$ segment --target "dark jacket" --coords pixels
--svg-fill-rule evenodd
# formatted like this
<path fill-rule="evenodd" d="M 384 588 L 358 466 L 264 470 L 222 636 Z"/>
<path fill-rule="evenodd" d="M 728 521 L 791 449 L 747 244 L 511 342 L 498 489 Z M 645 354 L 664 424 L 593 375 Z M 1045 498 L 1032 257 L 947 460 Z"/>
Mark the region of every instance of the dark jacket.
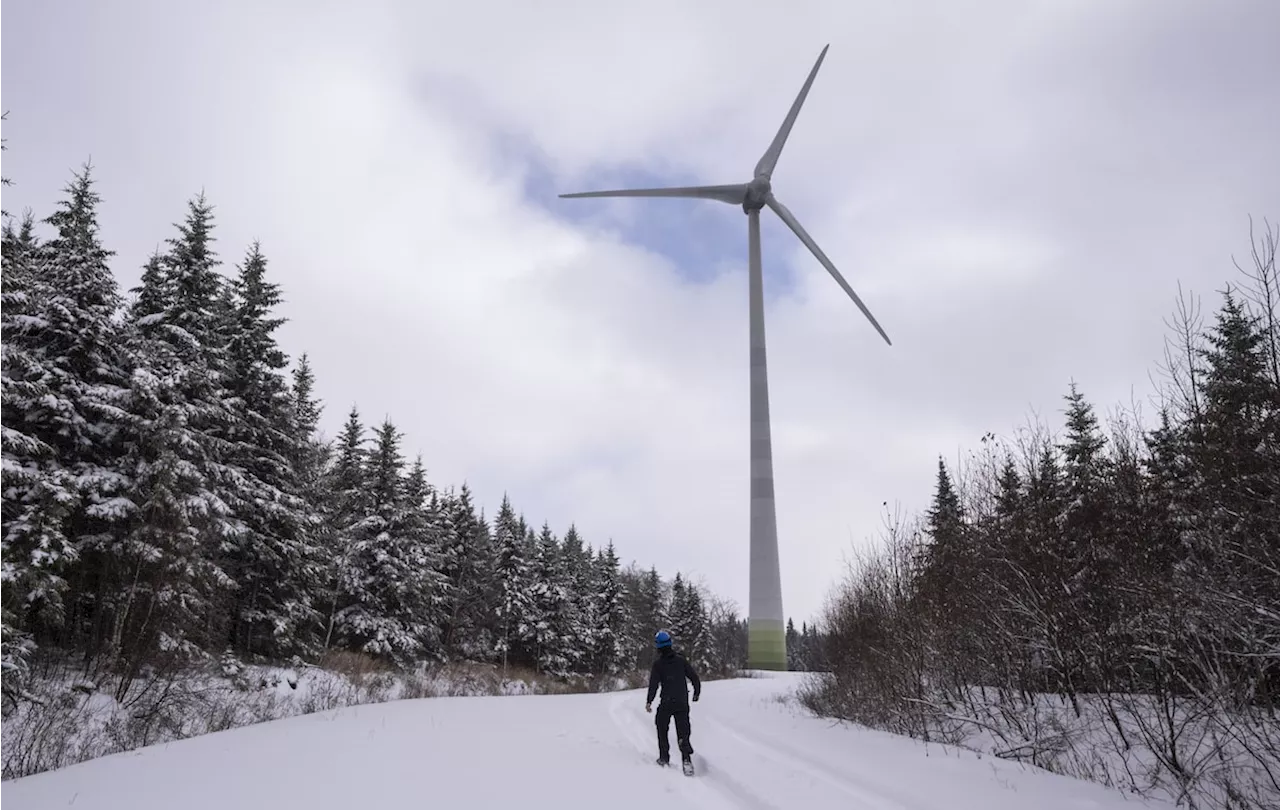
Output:
<path fill-rule="evenodd" d="M 699 697 L 701 685 L 697 672 L 684 656 L 669 647 L 663 649 L 652 665 L 651 669 L 646 703 L 652 703 L 661 686 L 661 705 L 671 707 L 688 708 L 689 698 L 685 682 L 686 678 L 692 683 L 694 700 Z"/>

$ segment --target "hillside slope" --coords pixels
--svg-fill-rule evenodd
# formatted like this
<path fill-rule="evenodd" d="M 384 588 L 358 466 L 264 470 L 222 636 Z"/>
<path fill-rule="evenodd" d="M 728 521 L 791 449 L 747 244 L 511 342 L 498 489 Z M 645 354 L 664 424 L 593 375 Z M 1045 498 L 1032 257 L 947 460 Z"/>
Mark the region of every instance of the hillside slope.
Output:
<path fill-rule="evenodd" d="M 616 808 L 622 809 L 687 808 L 918 810 L 1115 809 L 1142 806 L 1102 787 L 947 748 L 813 718 L 785 699 L 798 681 L 792 675 L 707 683 L 693 711 L 693 740 L 698 775 L 687 779 L 677 768 L 658 769 L 651 715 L 644 714 L 642 692 L 557 696 L 438 698 L 355 707 L 266 723 L 106 757 L 2 784 L 5 810 L 70 807 L 80 810 L 225 810 L 229 808 L 348 810 L 355 807 Z"/>

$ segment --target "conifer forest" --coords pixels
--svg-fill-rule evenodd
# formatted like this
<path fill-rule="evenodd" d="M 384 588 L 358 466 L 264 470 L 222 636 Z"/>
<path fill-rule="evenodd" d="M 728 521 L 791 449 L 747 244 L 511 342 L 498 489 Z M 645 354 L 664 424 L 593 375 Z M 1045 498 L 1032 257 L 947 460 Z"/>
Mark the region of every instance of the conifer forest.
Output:
<path fill-rule="evenodd" d="M 483 662 L 560 677 L 614 675 L 648 668 L 655 629 L 669 626 L 687 653 L 711 675 L 738 667 L 745 657 L 745 624 L 731 605 L 681 576 L 622 565 L 612 543 L 529 522 L 507 498 L 487 517 L 467 487 L 432 482 L 422 457 L 411 458 L 394 423 L 367 424 L 355 407 L 332 442 L 317 435 L 322 409 L 306 354 L 290 359 L 274 338 L 282 292 L 270 279 L 268 256 L 259 244 L 248 245 L 229 271 L 217 251 L 215 206 L 197 195 L 127 297 L 116 282 L 98 227 L 99 198 L 88 166 L 74 174 L 58 207 L 43 218 L 6 216 L 3 237 L 3 681 L 6 706 L 19 702 L 32 668 L 73 659 L 86 677 L 107 678 L 123 696 L 141 672 L 173 671 L 229 653 L 246 660 L 316 662 L 335 651 L 358 652 L 399 668 L 455 661 Z"/>
<path fill-rule="evenodd" d="M 1157 786 L 1195 806 L 1266 806 L 1261 796 L 1280 796 L 1280 357 L 1278 229 L 1256 229 L 1230 276 L 1207 312 L 1198 296 L 1179 290 L 1168 326 L 1165 355 L 1152 372 L 1160 393 L 1153 413 L 1136 404 L 1103 417 L 1074 382 L 1063 397 L 1061 432 L 1036 419 L 1008 440 L 988 435 L 960 462 L 938 461 L 932 504 L 922 515 L 887 509 L 882 542 L 861 554 L 832 595 L 824 617 L 826 675 L 807 689 L 806 702 L 818 712 L 930 740 L 963 742 L 982 734 L 995 754 L 1094 779 L 1142 794 Z"/>

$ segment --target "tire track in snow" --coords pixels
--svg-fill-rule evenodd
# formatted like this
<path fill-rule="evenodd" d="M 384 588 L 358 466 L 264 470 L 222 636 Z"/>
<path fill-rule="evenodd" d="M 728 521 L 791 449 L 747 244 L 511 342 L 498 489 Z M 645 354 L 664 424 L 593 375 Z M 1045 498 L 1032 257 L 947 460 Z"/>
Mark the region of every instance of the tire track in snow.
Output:
<path fill-rule="evenodd" d="M 707 809 L 722 808 L 729 810 L 741 810 L 746 807 L 755 810 L 779 810 L 775 806 L 758 798 L 736 781 L 723 775 L 719 768 L 709 768 L 705 757 L 695 751 L 693 757 L 697 773 L 691 778 L 677 772 L 673 776 L 683 782 L 677 790 L 687 796 L 694 805 Z M 621 733 L 640 753 L 655 755 L 656 739 L 652 721 L 646 723 L 647 714 L 641 714 L 633 693 L 622 693 L 612 698 L 609 705 L 610 717 Z"/>
<path fill-rule="evenodd" d="M 794 750 L 782 745 L 767 743 L 756 739 L 713 717 L 703 717 L 702 722 L 763 757 L 789 769 L 830 785 L 858 800 L 861 806 L 871 810 L 913 810 L 910 806 L 880 792 L 860 785 L 834 769 L 821 763 L 806 759 Z"/>

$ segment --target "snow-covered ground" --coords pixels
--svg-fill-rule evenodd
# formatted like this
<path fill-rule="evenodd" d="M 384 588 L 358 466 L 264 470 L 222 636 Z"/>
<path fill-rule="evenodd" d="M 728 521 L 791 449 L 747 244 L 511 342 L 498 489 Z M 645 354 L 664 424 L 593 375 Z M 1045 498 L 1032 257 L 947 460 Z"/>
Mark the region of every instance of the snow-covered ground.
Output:
<path fill-rule="evenodd" d="M 80 810 L 226 810 L 230 808 L 345 810 L 356 807 L 579 808 L 775 808 L 887 810 L 1104 810 L 1144 806 L 1104 787 L 968 752 L 812 718 L 788 698 L 798 678 L 782 675 L 706 683 L 701 701 L 692 707 L 696 777 L 657 767 L 652 715 L 645 714 L 643 691 L 572 695 L 431 698 L 349 707 L 240 728 L 118 754 L 2 784 L 5 810 L 70 807 Z"/>
<path fill-rule="evenodd" d="M 343 655 L 330 657 L 331 668 L 302 665 L 288 667 L 242 663 L 226 655 L 217 667 L 204 666 L 135 680 L 124 695 L 115 695 L 116 683 L 110 678 L 98 682 L 86 678 L 71 664 L 51 665 L 24 685 L 25 699 L 9 705 L 0 730 L 3 738 L 1 777 L 18 778 L 121 752 L 258 723 L 352 706 L 428 697 L 535 695 L 622 690 L 641 683 L 643 673 L 606 680 L 562 680 L 515 669 L 505 672 L 495 665 L 461 662 L 432 667 L 422 666 L 411 672 L 395 671 L 359 655 Z"/>

